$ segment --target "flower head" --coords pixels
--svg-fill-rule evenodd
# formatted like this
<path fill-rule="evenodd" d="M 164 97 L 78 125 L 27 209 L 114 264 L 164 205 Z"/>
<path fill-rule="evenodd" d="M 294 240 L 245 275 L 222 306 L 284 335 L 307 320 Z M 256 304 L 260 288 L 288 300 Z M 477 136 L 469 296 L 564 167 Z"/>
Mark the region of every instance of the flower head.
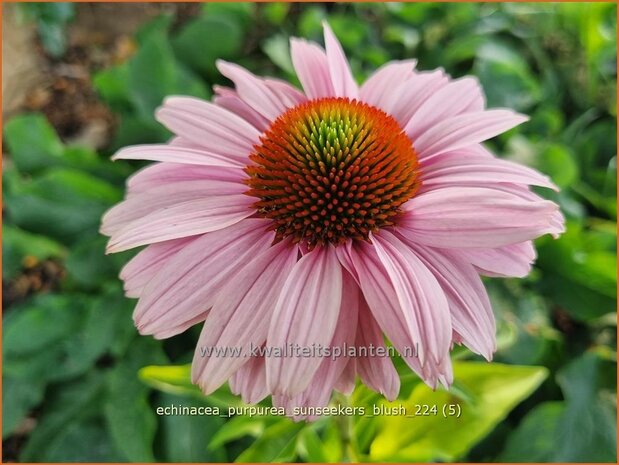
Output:
<path fill-rule="evenodd" d="M 110 236 L 108 251 L 115 252 L 146 245 L 121 271 L 127 296 L 139 298 L 133 318 L 140 333 L 166 339 L 204 321 L 193 364 L 193 379 L 208 395 L 229 379 L 233 391 L 252 404 L 271 394 L 276 406 L 326 405 L 333 389 L 350 392 L 358 375 L 366 385 L 393 400 L 399 392 L 399 379 L 390 358 L 367 352 L 369 348 L 386 348 L 386 338 L 426 384 L 449 386 L 453 379 L 449 351 L 459 343 L 490 360 L 495 349 L 495 320 L 480 276 L 526 276 L 536 255 L 531 241 L 546 232 L 555 236 L 563 232 L 563 218 L 557 206 L 529 190 L 530 185 L 557 189 L 548 178 L 531 169 L 495 157 L 480 143 L 527 120 L 507 109 L 486 110 L 482 92 L 475 78 L 452 79 L 442 71 L 417 72 L 414 61 L 389 62 L 358 87 L 337 39 L 325 23 L 325 47 L 298 39 L 291 40 L 292 61 L 304 91 L 278 80 L 258 77 L 234 64 L 218 61 L 218 69 L 234 83 L 234 88 L 217 87 L 213 103 L 186 97 L 168 97 L 156 115 L 177 136 L 167 144 L 134 146 L 119 151 L 114 158 L 158 161 L 130 177 L 126 200 L 108 211 L 103 220 L 102 232 Z"/>

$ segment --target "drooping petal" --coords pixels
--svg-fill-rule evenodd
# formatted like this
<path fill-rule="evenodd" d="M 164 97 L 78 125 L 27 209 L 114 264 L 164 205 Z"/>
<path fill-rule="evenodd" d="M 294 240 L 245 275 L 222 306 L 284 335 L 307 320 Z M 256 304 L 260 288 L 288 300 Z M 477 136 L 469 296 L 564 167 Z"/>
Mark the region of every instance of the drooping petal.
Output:
<path fill-rule="evenodd" d="M 248 404 L 255 404 L 259 402 L 269 395 L 268 388 L 266 382 L 266 370 L 264 357 L 252 357 L 249 361 L 239 368 L 230 379 L 230 387 L 233 394 L 240 395 L 243 401 Z"/>
<path fill-rule="evenodd" d="M 455 250 L 453 252 L 472 264 L 482 275 L 494 277 L 525 277 L 530 273 L 532 265 L 535 260 L 537 255 L 534 247 L 531 241 L 524 242 L 503 247 L 495 248 L 474 248 Z"/>
<path fill-rule="evenodd" d="M 267 339 L 267 346 L 285 348 L 289 343 L 300 347 L 325 346 L 330 343 L 336 330 L 342 294 L 342 271 L 336 256 L 331 246 L 325 246 L 305 254 L 297 263 L 287 279 L 279 299 L 276 304 Z M 267 381 L 271 392 L 291 396 L 302 392 L 308 385 L 323 359 L 319 357 L 270 357 L 266 359 L 267 369 Z"/>
<path fill-rule="evenodd" d="M 217 67 L 222 74 L 234 82 L 237 93 L 249 106 L 262 115 L 270 121 L 274 120 L 280 115 L 285 112 L 287 108 L 286 104 L 274 90 L 269 87 L 265 81 L 242 67 L 222 60 L 217 60 Z"/>
<path fill-rule="evenodd" d="M 274 233 L 265 231 L 269 224 L 267 220 L 257 219 L 247 219 L 238 224 L 222 230 L 203 235 L 184 247 L 171 258 L 147 284 L 134 312 L 134 321 L 141 334 L 153 334 L 157 337 L 163 331 L 168 330 L 193 319 L 211 308 L 218 294 L 248 261 L 267 248 L 274 238 Z"/>
<path fill-rule="evenodd" d="M 331 80 L 328 61 L 325 51 L 319 46 L 313 42 L 309 42 L 303 39 L 291 38 L 290 42 L 291 56 L 294 69 L 306 95 L 310 99 L 315 99 L 325 97 L 331 97 L 336 95 Z"/>
<path fill-rule="evenodd" d="M 374 248 L 395 290 L 405 322 L 413 340 L 419 342 L 419 356 L 421 364 L 425 364 L 426 358 L 432 358 L 438 365 L 449 352 L 451 337 L 451 319 L 449 313 L 448 303 L 444 293 L 436 279 L 418 257 L 396 237 L 384 229 L 380 234 L 373 236 Z"/>
<path fill-rule="evenodd" d="M 465 151 L 453 151 L 433 157 L 432 163 L 424 164 L 422 171 L 422 187 L 419 192 L 457 185 L 466 186 L 489 187 L 497 183 L 513 183 L 527 185 L 534 185 L 558 190 L 555 184 L 547 177 L 533 169 L 513 162 L 496 158 L 490 158 L 485 155 L 475 155 Z"/>
<path fill-rule="evenodd" d="M 222 196 L 241 196 L 248 188 L 237 181 L 193 180 L 160 185 L 141 193 L 132 195 L 107 211 L 102 218 L 101 232 L 109 236 L 114 234 L 132 222 L 151 214 L 186 202 Z"/>
<path fill-rule="evenodd" d="M 192 368 L 192 377 L 194 382 L 199 384 L 205 394 L 210 394 L 228 379 L 234 372 L 246 362 L 253 348 L 258 347 L 265 342 L 272 317 L 272 313 L 285 281 L 297 260 L 298 249 L 287 241 L 282 241 L 265 251 L 238 270 L 234 278 L 219 292 L 209 316 L 205 322 L 195 353 Z M 214 355 L 204 354 L 205 347 L 210 351 L 215 351 Z M 238 351 L 244 355 L 239 356 Z"/>
<path fill-rule="evenodd" d="M 367 302 L 362 298 L 360 304 L 356 341 L 355 343 L 358 351 L 368 351 L 368 354 L 362 353 L 357 359 L 357 370 L 363 383 L 375 391 L 385 396 L 388 400 L 392 401 L 397 397 L 400 387 L 400 379 L 390 358 L 388 357 L 369 356 L 369 347 L 380 348 L 386 351 L 383 334 L 378 324 L 372 314 Z"/>
<path fill-rule="evenodd" d="M 428 158 L 438 154 L 454 150 L 484 141 L 504 132 L 528 120 L 526 116 L 518 114 L 510 110 L 500 109 L 494 109 L 478 112 L 466 113 L 451 117 L 436 124 L 415 139 L 413 143 L 420 159 Z"/>
<path fill-rule="evenodd" d="M 495 334 L 496 330 L 494 317 L 488 296 L 479 276 L 473 266 L 449 251 L 429 248 L 416 244 L 407 243 L 415 252 L 435 277 L 447 297 L 454 331 L 459 335 L 462 342 L 474 352 L 482 355 L 490 361 L 496 348 Z"/>
<path fill-rule="evenodd" d="M 143 245 L 216 231 L 232 225 L 252 215 L 254 211 L 252 207 L 254 200 L 250 197 L 243 194 L 233 194 L 224 196 L 215 196 L 203 199 L 191 200 L 160 209 L 125 224 L 111 235 L 107 248 L 107 253 L 123 251 Z"/>
<path fill-rule="evenodd" d="M 232 167 L 243 168 L 245 164 L 238 158 L 219 153 L 210 152 L 205 149 L 188 148 L 175 146 L 167 144 L 153 144 L 151 145 L 139 145 L 127 147 L 117 152 L 112 158 L 114 160 L 120 159 L 131 160 L 145 160 L 176 163 L 191 165 L 200 165 L 224 167 Z"/>
<path fill-rule="evenodd" d="M 356 383 L 357 367 L 357 358 L 350 358 L 347 363 L 343 370 L 334 387 L 338 391 L 346 395 L 351 395 L 355 388 Z"/>
<path fill-rule="evenodd" d="M 165 184 L 170 184 L 188 181 L 209 180 L 241 183 L 246 176 L 241 168 L 206 166 L 188 166 L 184 164 L 176 163 L 161 162 L 152 164 L 138 171 L 127 179 L 127 196 L 129 196 L 147 191 L 158 187 Z"/>
<path fill-rule="evenodd" d="M 404 205 L 406 211 L 398 225 L 398 230 L 413 242 L 435 247 L 458 248 L 500 247 L 529 240 L 547 233 L 557 233 L 556 229 L 551 222 L 558 209 L 556 204 L 547 200 L 531 201 L 525 200 L 516 195 L 494 189 L 465 187 L 447 187 L 430 191 L 414 197 Z"/>
<path fill-rule="evenodd" d="M 413 115 L 406 125 L 404 130 L 409 137 L 414 141 L 427 130 L 447 118 L 466 112 L 477 111 L 483 110 L 484 100 L 479 82 L 474 77 L 467 77 L 452 81 L 441 88 L 420 105 L 418 109 Z"/>
<path fill-rule="evenodd" d="M 158 272 L 163 267 L 167 261 L 197 237 L 187 237 L 189 238 L 176 239 L 155 244 L 150 245 L 140 252 L 128 262 L 122 269 L 120 273 L 120 277 L 124 282 L 125 295 L 128 297 L 140 297 L 143 289 L 146 285 Z"/>
<path fill-rule="evenodd" d="M 360 291 L 358 286 L 352 277 L 347 273 L 343 273 L 342 280 L 342 295 L 341 306 L 335 332 L 329 346 L 331 353 L 323 358 L 311 382 L 304 391 L 291 397 L 290 404 L 317 407 L 323 407 L 328 404 L 333 390 L 342 376 L 349 363 L 354 360 L 347 356 L 346 349 L 354 344 L 357 326 Z M 352 377 L 354 388 L 354 371 Z"/>
<path fill-rule="evenodd" d="M 439 364 L 435 363 L 431 356 L 423 366 L 419 360 L 417 347 L 419 344 L 419 340 L 413 340 L 393 285 L 378 256 L 375 247 L 365 243 L 360 242 L 350 249 L 350 255 L 362 292 L 375 319 L 385 334 L 408 365 L 414 371 L 429 385 L 435 389 L 440 379 L 448 379 L 451 375 L 450 371 L 449 356 L 444 357 Z"/>
<path fill-rule="evenodd" d="M 347 97 L 353 99 L 358 97 L 358 87 L 351 72 L 349 64 L 341 45 L 326 21 L 323 24 L 325 45 L 326 53 L 331 79 L 336 96 L 343 97 Z"/>
<path fill-rule="evenodd" d="M 190 97 L 168 97 L 156 113 L 156 118 L 167 127 L 176 134 L 212 152 L 224 154 L 241 162 L 245 162 L 254 145 L 259 142 L 260 132 L 252 125 L 237 115 L 213 103 Z"/>

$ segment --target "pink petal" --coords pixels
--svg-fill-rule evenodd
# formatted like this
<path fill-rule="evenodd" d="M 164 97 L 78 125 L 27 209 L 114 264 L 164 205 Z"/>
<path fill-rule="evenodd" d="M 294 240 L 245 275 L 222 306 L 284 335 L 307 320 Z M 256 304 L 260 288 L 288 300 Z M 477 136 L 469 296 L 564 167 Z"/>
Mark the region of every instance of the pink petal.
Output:
<path fill-rule="evenodd" d="M 232 392 L 237 395 L 241 395 L 243 402 L 250 404 L 256 404 L 268 396 L 269 392 L 266 382 L 266 370 L 264 357 L 253 357 L 248 361 L 230 378 L 230 387 Z"/>
<path fill-rule="evenodd" d="M 515 113 L 510 110 L 496 109 L 453 116 L 438 123 L 417 137 L 413 142 L 415 148 L 421 159 L 430 157 L 444 152 L 451 151 L 487 140 L 512 128 L 528 120 L 526 116 Z"/>
<path fill-rule="evenodd" d="M 176 134 L 210 151 L 223 154 L 245 163 L 255 144 L 259 142 L 260 132 L 252 125 L 237 115 L 223 108 L 212 103 L 189 97 L 168 97 L 156 113 L 156 118 Z"/>
<path fill-rule="evenodd" d="M 107 247 L 107 253 L 117 252 L 148 244 L 216 231 L 232 225 L 250 216 L 254 213 L 252 206 L 255 200 L 243 194 L 215 196 L 209 198 L 187 201 L 154 211 L 128 223 L 118 230 L 114 230 Z"/>
<path fill-rule="evenodd" d="M 477 79 L 470 77 L 464 78 L 452 81 L 441 88 L 424 102 L 419 107 L 408 122 L 404 130 L 407 135 L 414 141 L 427 130 L 447 118 L 466 112 L 483 110 L 484 102 L 482 91 Z"/>
<path fill-rule="evenodd" d="M 489 184 L 502 183 L 512 183 L 545 187 L 558 190 L 550 179 L 535 170 L 519 164 L 497 158 L 490 158 L 485 155 L 472 155 L 466 151 L 452 151 L 432 158 L 433 162 L 424 165 L 421 171 L 423 184 L 421 192 L 441 187 L 447 187 L 457 185 L 467 186 L 490 187 Z"/>
<path fill-rule="evenodd" d="M 105 213 L 102 220 L 101 232 L 109 236 L 118 232 L 132 222 L 147 216 L 189 201 L 195 201 L 222 196 L 236 196 L 237 198 L 247 190 L 246 186 L 237 181 L 193 180 L 160 185 L 144 192 L 132 194 L 125 200 L 114 206 Z"/>
<path fill-rule="evenodd" d="M 388 90 L 381 102 L 380 108 L 395 118 L 402 127 L 404 128 L 412 116 L 420 107 L 423 103 L 441 88 L 448 83 L 448 79 L 443 70 L 441 69 L 431 72 L 413 72 L 412 78 Z"/>
<path fill-rule="evenodd" d="M 291 396 L 289 405 L 321 407 L 327 405 L 331 397 L 333 390 L 343 374 L 347 366 L 352 359 L 345 355 L 346 348 L 354 344 L 357 327 L 359 298 L 360 294 L 359 288 L 352 277 L 346 273 L 342 274 L 342 301 L 335 332 L 329 346 L 333 350 L 339 348 L 341 356 L 335 356 L 333 352 L 330 357 L 323 358 L 318 369 L 307 388 L 301 393 Z M 354 388 L 354 371 L 352 376 Z"/>
<path fill-rule="evenodd" d="M 215 85 L 214 87 L 215 95 L 212 100 L 218 105 L 236 114 L 244 119 L 257 128 L 261 132 L 265 131 L 269 126 L 269 120 L 256 111 L 244 101 L 240 98 L 235 90 L 229 88 Z"/>
<path fill-rule="evenodd" d="M 398 224 L 398 230 L 411 241 L 421 244 L 436 247 L 457 248 L 500 247 L 533 239 L 546 233 L 557 233 L 556 229 L 551 222 L 558 209 L 557 205 L 549 201 L 527 201 L 513 194 L 494 189 L 466 187 L 447 187 L 430 191 L 417 196 L 405 204 L 406 213 Z"/>
<path fill-rule="evenodd" d="M 331 81 L 329 66 L 325 52 L 321 47 L 314 43 L 302 39 L 292 38 L 290 40 L 291 55 L 293 66 L 305 93 L 309 99 L 315 99 L 323 97 L 332 97 L 336 95 L 333 85 Z"/>
<path fill-rule="evenodd" d="M 152 145 L 141 145 L 131 146 L 120 150 L 111 158 L 114 160 L 120 159 L 133 160 L 146 160 L 178 163 L 192 165 L 201 165 L 225 167 L 243 167 L 248 165 L 235 157 L 231 157 L 223 154 L 210 152 L 204 149 L 200 149 L 180 147 L 166 144 L 154 144 Z"/>
<path fill-rule="evenodd" d="M 526 186 L 510 183 L 487 184 L 488 188 L 510 194 L 527 201 L 535 202 L 546 201 L 545 199 L 530 190 L 528 186 Z M 561 234 L 565 232 L 565 219 L 559 208 L 557 207 L 550 217 L 549 222 L 551 226 L 550 234 L 556 239 Z"/>
<path fill-rule="evenodd" d="M 327 58 L 331 79 L 336 96 L 343 97 L 347 97 L 353 99 L 358 97 L 358 87 L 352 75 L 348 61 L 340 44 L 327 22 L 324 20 L 323 25 L 325 45 Z"/>
<path fill-rule="evenodd" d="M 127 263 L 120 272 L 120 277 L 124 282 L 125 294 L 129 297 L 140 297 L 143 289 L 146 285 L 158 272 L 163 267 L 167 261 L 183 248 L 197 238 L 195 237 L 187 237 L 189 238 L 176 239 L 155 244 L 150 245 L 140 252 Z"/>
<path fill-rule="evenodd" d="M 449 353 L 451 338 L 451 321 L 447 300 L 443 291 L 434 276 L 416 255 L 398 239 L 384 229 L 380 234 L 373 237 L 374 248 L 395 290 L 406 325 L 413 341 L 419 342 L 419 355 L 420 363 L 424 366 L 426 358 L 432 358 L 438 365 Z"/>
<path fill-rule="evenodd" d="M 354 390 L 356 385 L 357 363 L 357 358 L 350 358 L 350 359 L 344 368 L 334 387 L 336 390 L 346 395 L 351 395 Z"/>
<path fill-rule="evenodd" d="M 218 294 L 231 279 L 236 277 L 238 272 L 246 262 L 268 248 L 275 234 L 265 232 L 269 221 L 260 219 L 247 219 L 238 224 L 222 230 L 203 235 L 184 247 L 171 258 L 147 284 L 134 312 L 134 321 L 141 334 L 159 334 L 193 319 L 207 311 L 213 306 Z"/>
<path fill-rule="evenodd" d="M 366 356 L 361 356 L 357 358 L 357 369 L 363 383 L 377 392 L 385 396 L 388 400 L 392 401 L 396 399 L 400 388 L 400 378 L 390 358 L 388 357 Z M 357 348 L 366 347 L 369 355 L 369 347 L 382 348 L 386 351 L 383 334 L 378 324 L 372 314 L 367 302 L 362 297 L 359 310 L 359 322 L 357 330 L 356 343 Z"/>
<path fill-rule="evenodd" d="M 288 277 L 274 311 L 268 334 L 267 346 L 285 348 L 289 344 L 296 344 L 301 347 L 326 346 L 331 340 L 336 329 L 342 294 L 342 272 L 332 246 L 325 246 L 307 253 L 297 263 Z M 323 359 L 316 357 L 270 357 L 266 359 L 267 369 L 267 381 L 271 392 L 291 396 L 299 393 L 307 387 Z"/>
<path fill-rule="evenodd" d="M 188 166 L 184 164 L 163 162 L 152 164 L 138 171 L 127 179 L 128 195 L 141 193 L 165 184 L 170 184 L 188 181 L 209 180 L 240 183 L 247 177 L 241 168 L 205 166 Z"/>
<path fill-rule="evenodd" d="M 525 277 L 530 273 L 532 265 L 536 258 L 536 254 L 535 249 L 531 241 L 520 243 L 498 248 L 461 249 L 453 252 L 476 267 L 479 272 L 485 276 L 500 277 Z"/>
<path fill-rule="evenodd" d="M 288 108 L 296 106 L 307 101 L 307 97 L 298 89 L 285 81 L 273 78 L 266 78 L 264 80 L 268 88 L 275 93 L 284 104 Z"/>
<path fill-rule="evenodd" d="M 396 291 L 377 254 L 375 247 L 365 243 L 358 242 L 351 250 L 351 258 L 358 276 L 361 289 L 371 311 L 376 321 L 410 368 L 416 372 L 428 385 L 435 388 L 440 379 L 449 378 L 451 367 L 448 354 L 438 365 L 430 358 L 426 360 L 426 364 L 422 366 L 418 357 L 414 352 L 418 341 L 413 340 L 404 315 L 404 311 L 400 306 Z"/>
<path fill-rule="evenodd" d="M 163 326 L 157 329 L 157 331 L 152 333 L 153 337 L 156 339 L 166 339 L 175 336 L 184 332 L 188 329 L 206 320 L 210 311 L 209 309 L 202 312 L 197 312 L 191 317 L 186 319 L 184 318 L 179 318 L 178 321 L 175 321 L 164 327 Z"/>
<path fill-rule="evenodd" d="M 479 276 L 473 266 L 449 251 L 435 249 L 408 243 L 435 277 L 443 290 L 448 300 L 453 328 L 464 344 L 474 352 L 482 355 L 490 361 L 496 348 L 495 334 L 496 330 L 494 317 L 488 296 Z"/>
<path fill-rule="evenodd" d="M 361 87 L 359 92 L 360 98 L 364 102 L 382 109 L 385 102 L 389 102 L 392 96 L 393 89 L 396 88 L 413 77 L 413 73 L 417 60 L 405 60 L 403 61 L 395 61 L 387 63 L 381 67 L 368 78 Z"/>
<path fill-rule="evenodd" d="M 217 60 L 217 67 L 222 74 L 234 82 L 237 93 L 249 106 L 269 120 L 272 121 L 286 111 L 287 107 L 285 103 L 278 94 L 271 89 L 264 81 L 240 66 L 220 60 Z"/>
<path fill-rule="evenodd" d="M 285 281 L 297 261 L 298 249 L 287 241 L 283 241 L 267 249 L 236 272 L 236 276 L 220 291 L 209 316 L 205 323 L 196 349 L 192 366 L 192 374 L 193 382 L 199 384 L 206 395 L 210 394 L 222 384 L 247 361 L 252 348 L 262 345 L 266 340 L 272 313 Z M 205 348 L 224 351 L 233 349 L 241 352 L 244 356 L 236 354 L 204 356 L 202 352 Z"/>

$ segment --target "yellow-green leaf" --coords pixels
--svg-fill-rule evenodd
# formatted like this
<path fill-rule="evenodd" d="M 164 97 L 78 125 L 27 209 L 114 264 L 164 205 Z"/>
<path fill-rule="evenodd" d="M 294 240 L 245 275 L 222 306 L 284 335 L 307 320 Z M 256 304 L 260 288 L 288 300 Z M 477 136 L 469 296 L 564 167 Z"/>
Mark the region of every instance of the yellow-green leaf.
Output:
<path fill-rule="evenodd" d="M 519 403 L 533 392 L 547 377 L 547 370 L 542 367 L 507 365 L 495 363 L 457 362 L 454 365 L 455 386 L 449 391 L 441 390 L 433 391 L 425 385 L 419 384 L 413 390 L 409 399 L 403 402 L 384 403 L 391 408 L 401 403 L 406 409 L 407 415 L 389 416 L 379 417 L 378 433 L 370 447 L 370 459 L 378 461 L 453 461 L 463 456 L 470 448 L 487 434 Z M 437 406 L 435 415 L 409 417 L 417 412 L 420 406 Z M 458 405 L 461 409 L 460 416 L 443 416 L 444 405 Z M 422 407 L 420 413 L 427 409 Z"/>

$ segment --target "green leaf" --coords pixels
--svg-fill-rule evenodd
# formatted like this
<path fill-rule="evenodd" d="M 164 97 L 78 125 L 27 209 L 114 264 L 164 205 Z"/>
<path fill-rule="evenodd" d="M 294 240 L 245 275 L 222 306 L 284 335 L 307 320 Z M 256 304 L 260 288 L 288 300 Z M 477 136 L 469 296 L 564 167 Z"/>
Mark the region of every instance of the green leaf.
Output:
<path fill-rule="evenodd" d="M 596 249 L 597 241 L 589 239 L 588 232 L 580 224 L 573 222 L 568 222 L 566 232 L 557 240 L 546 238 L 539 241 L 538 249 L 539 253 L 538 266 L 547 272 L 540 284 L 545 293 L 551 296 L 559 304 L 566 307 L 572 316 L 580 320 L 593 319 L 615 310 L 616 290 L 616 251 Z"/>
<path fill-rule="evenodd" d="M 128 83 L 129 79 L 129 67 L 126 62 L 123 64 L 102 70 L 96 73 L 93 78 L 93 85 L 97 91 L 110 107 L 116 111 L 128 110 L 130 107 L 130 92 Z"/>
<path fill-rule="evenodd" d="M 270 3 L 266 3 L 262 5 L 262 13 L 266 20 L 275 25 L 279 26 L 283 24 L 287 16 L 290 9 L 290 4 L 282 2 L 274 2 Z"/>
<path fill-rule="evenodd" d="M 62 158 L 64 147 L 54 129 L 42 114 L 23 114 L 10 119 L 4 126 L 4 136 L 11 159 L 20 171 L 28 173 L 62 163 Z"/>
<path fill-rule="evenodd" d="M 130 113 L 124 113 L 120 118 L 121 122 L 112 142 L 111 147 L 112 150 L 117 150 L 123 146 L 148 143 L 162 143 L 169 140 L 171 133 L 165 127 L 154 120 L 152 115 L 146 116 L 140 116 Z"/>
<path fill-rule="evenodd" d="M 556 446 L 554 461 L 561 462 L 616 462 L 617 454 L 617 436 L 615 392 L 610 392 L 604 397 L 601 390 L 602 378 L 606 373 L 614 385 L 616 378 L 616 371 L 612 373 L 613 365 L 615 371 L 617 366 L 613 363 L 603 363 L 595 352 L 589 352 L 584 355 L 570 362 L 557 376 L 557 380 L 563 391 L 567 404 L 564 414 L 560 418 L 557 429 Z"/>
<path fill-rule="evenodd" d="M 348 50 L 355 50 L 355 48 L 360 46 L 363 41 L 367 38 L 370 33 L 369 25 L 365 22 L 357 19 L 348 15 L 333 14 L 329 16 L 329 23 L 344 48 Z"/>
<path fill-rule="evenodd" d="M 3 256 L 2 264 L 3 268 L 3 279 L 7 280 L 12 278 L 16 273 L 22 269 L 25 257 L 33 257 L 40 261 L 50 258 L 63 257 L 66 253 L 66 249 L 61 245 L 55 241 L 44 236 L 33 234 L 11 226 L 5 225 L 3 229 L 3 242 L 2 244 Z"/>
<path fill-rule="evenodd" d="M 535 160 L 535 167 L 545 174 L 549 175 L 554 182 L 561 188 L 569 187 L 572 183 L 578 179 L 579 173 L 578 166 L 575 161 L 575 156 L 568 147 L 557 144 L 550 144 L 544 148 Z"/>
<path fill-rule="evenodd" d="M 208 17 L 197 18 L 185 25 L 179 34 L 172 42 L 174 48 L 180 60 L 195 70 L 205 74 L 212 74 L 216 72 L 215 63 L 216 59 L 229 59 L 239 55 L 243 42 L 243 31 L 239 23 L 225 16 Z M 200 47 L 195 46 L 200 43 Z M 213 40 L 216 36 L 217 40 Z"/>
<path fill-rule="evenodd" d="M 172 50 L 166 38 L 158 35 L 152 35 L 140 47 L 138 51 L 128 64 L 129 71 L 128 84 L 131 100 L 139 114 L 146 118 L 154 114 L 155 109 L 162 104 L 164 97 L 172 93 L 173 88 L 176 77 L 175 62 Z"/>
<path fill-rule="evenodd" d="M 223 424 L 213 436 L 208 444 L 208 448 L 212 450 L 218 449 L 228 443 L 239 439 L 246 436 L 258 437 L 263 434 L 268 418 L 264 418 L 244 416 L 234 416 Z"/>
<path fill-rule="evenodd" d="M 154 388 L 170 394 L 193 395 L 201 395 L 199 388 L 191 383 L 191 364 L 185 365 L 157 366 L 146 366 L 140 369 L 138 374 L 140 379 L 148 385 Z"/>
<path fill-rule="evenodd" d="M 505 448 L 498 458 L 499 462 L 535 462 L 542 463 L 553 462 L 555 450 L 557 449 L 556 437 L 558 425 L 565 410 L 565 404 L 561 402 L 545 402 L 532 409 L 521 422 L 513 433 L 509 435 Z"/>
<path fill-rule="evenodd" d="M 45 383 L 37 380 L 26 380 L 14 379 L 8 376 L 3 376 L 2 383 L 2 403 L 3 407 L 2 416 L 2 435 L 3 439 L 10 435 L 31 410 L 41 402 L 43 398 Z"/>
<path fill-rule="evenodd" d="M 185 365 L 154 366 L 146 366 L 139 371 L 139 376 L 142 381 L 148 385 L 154 388 L 170 394 L 190 396 L 203 400 L 208 404 L 212 406 L 226 409 L 229 407 L 245 405 L 238 396 L 232 394 L 226 385 L 223 386 L 206 397 L 197 386 L 191 382 L 191 364 Z"/>
<path fill-rule="evenodd" d="M 35 355 L 45 352 L 45 348 L 67 337 L 78 329 L 82 316 L 83 302 L 69 295 L 62 296 L 58 295 L 40 295 L 14 309 L 6 316 L 3 331 L 3 347 L 5 359 L 16 356 Z"/>
<path fill-rule="evenodd" d="M 153 120 L 155 109 L 160 106 L 167 95 L 180 94 L 202 97 L 208 96 L 208 92 L 202 82 L 194 76 L 176 59 L 167 34 L 167 24 L 160 24 L 156 18 L 152 29 L 143 29 L 143 36 L 138 51 L 127 64 L 128 70 L 127 80 L 128 84 L 129 98 L 137 113 L 134 117 L 141 118 L 150 124 Z"/>
<path fill-rule="evenodd" d="M 384 33 L 384 37 L 386 41 L 394 42 L 403 45 L 405 50 L 410 51 L 414 50 L 420 42 L 420 34 L 416 29 L 399 25 L 391 25 L 386 27 Z"/>
<path fill-rule="evenodd" d="M 107 238 L 100 236 L 80 241 L 72 247 L 65 264 L 68 275 L 76 282 L 86 288 L 94 288 L 99 285 L 110 279 L 116 279 L 122 263 L 126 263 L 127 254 L 115 254 L 111 256 L 106 256 L 105 251 L 105 246 L 107 242 Z"/>
<path fill-rule="evenodd" d="M 252 22 L 255 14 L 256 4 L 252 2 L 206 2 L 202 4 L 203 16 L 210 18 L 224 18 L 233 21 L 239 25 L 243 30 L 248 29 Z"/>
<path fill-rule="evenodd" d="M 489 107 L 508 107 L 520 111 L 525 111 L 541 100 L 542 94 L 539 84 L 532 74 L 526 62 L 519 53 L 507 45 L 496 41 L 489 41 L 478 49 L 474 72 L 479 79 L 485 91 Z"/>
<path fill-rule="evenodd" d="M 41 461 L 54 463 L 63 462 L 81 462 L 88 463 L 92 461 L 101 462 L 122 462 L 122 457 L 116 450 L 111 440 L 109 432 L 98 418 L 93 417 L 71 423 L 62 428 L 51 444 L 40 457 Z"/>
<path fill-rule="evenodd" d="M 293 462 L 296 456 L 296 446 L 298 433 L 303 429 L 304 425 L 300 423 L 295 423 L 288 419 L 280 419 L 278 422 L 268 427 L 260 437 L 248 448 L 239 455 L 235 461 L 239 463 L 250 462 Z"/>
<path fill-rule="evenodd" d="M 56 451 L 67 445 L 65 435 L 70 432 L 75 436 L 75 428 L 79 426 L 81 420 L 90 418 L 96 413 L 99 407 L 99 401 L 103 392 L 103 378 L 100 373 L 94 372 L 87 377 L 63 385 L 61 389 L 54 390 L 46 399 L 45 408 L 42 412 L 36 428 L 30 435 L 20 455 L 20 461 L 27 462 L 47 462 L 49 455 L 57 455 Z M 110 461 L 118 460 L 118 455 L 105 458 Z M 106 438 L 102 436 L 100 440 L 104 442 Z"/>
<path fill-rule="evenodd" d="M 290 54 L 289 43 L 289 39 L 283 35 L 279 34 L 270 37 L 263 42 L 262 49 L 272 62 L 285 72 L 291 75 L 294 75 L 294 70 Z"/>
<path fill-rule="evenodd" d="M 15 308 L 4 318 L 5 330 L 4 373 L 17 379 L 41 381 L 54 381 L 73 378 L 90 370 L 98 359 L 106 353 L 119 355 L 125 352 L 128 338 L 136 336 L 131 320 L 132 303 L 124 297 L 118 285 L 104 290 L 98 298 L 68 293 L 61 295 L 39 295 Z"/>
<path fill-rule="evenodd" d="M 148 401 L 149 390 L 138 378 L 137 373 L 140 368 L 150 363 L 157 362 L 162 362 L 166 359 L 159 342 L 149 339 L 139 337 L 129 349 L 127 354 L 122 360 L 107 376 L 107 399 L 104 406 L 105 417 L 112 437 L 117 449 L 123 453 L 130 462 L 151 462 L 155 461 L 152 450 L 152 445 L 155 433 L 157 420 L 154 412 Z"/>
<path fill-rule="evenodd" d="M 433 391 L 425 385 L 420 384 L 415 387 L 409 399 L 403 403 L 408 414 L 415 414 L 417 405 L 437 406 L 437 415 L 424 416 L 412 418 L 401 416 L 382 417 L 376 420 L 379 424 L 379 431 L 370 448 L 370 459 L 378 461 L 451 461 L 462 457 L 472 446 L 486 435 L 520 402 L 531 394 L 547 376 L 546 368 L 487 363 L 457 362 L 454 365 L 454 378 L 460 387 L 459 392 L 449 392 L 442 390 Z M 459 405 L 462 409 L 460 417 L 452 416 L 443 417 L 442 410 L 445 405 Z M 392 406 L 397 404 L 384 402 Z"/>
<path fill-rule="evenodd" d="M 210 415 L 191 415 L 187 416 L 173 415 L 162 415 L 160 419 L 160 426 L 163 439 L 164 461 L 188 463 L 195 462 L 201 463 L 226 462 L 226 456 L 225 451 L 219 447 L 208 447 L 206 439 L 215 436 L 225 424 L 224 420 L 218 416 Z M 162 394 L 159 399 L 158 406 L 182 405 L 184 407 L 201 407 L 204 403 L 193 399 L 167 394 Z"/>
<path fill-rule="evenodd" d="M 118 189 L 103 181 L 78 170 L 56 168 L 49 170 L 43 175 L 21 185 L 10 197 L 6 207 L 13 222 L 22 228 L 52 237 L 66 244 L 90 234 L 94 235 L 98 228 L 101 216 L 106 209 L 121 199 L 121 193 Z"/>
<path fill-rule="evenodd" d="M 300 432 L 297 442 L 297 451 L 299 455 L 305 462 L 312 463 L 326 463 L 327 459 L 324 451 L 325 447 L 320 438 L 314 429 L 310 427 L 306 427 Z"/>

